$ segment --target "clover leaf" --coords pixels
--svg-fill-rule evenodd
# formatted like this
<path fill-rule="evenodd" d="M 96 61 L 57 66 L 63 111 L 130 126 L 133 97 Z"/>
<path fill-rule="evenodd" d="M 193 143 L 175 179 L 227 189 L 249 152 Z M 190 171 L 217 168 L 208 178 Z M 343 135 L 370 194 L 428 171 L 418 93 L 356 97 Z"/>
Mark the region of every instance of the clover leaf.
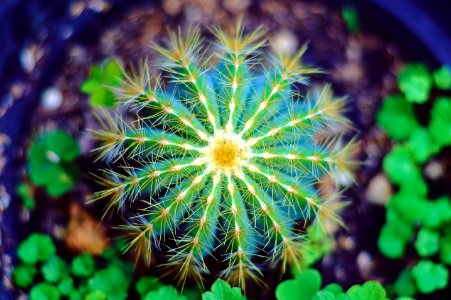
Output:
<path fill-rule="evenodd" d="M 67 192 L 74 185 L 78 175 L 78 169 L 72 161 L 80 155 L 79 145 L 72 137 L 62 130 L 57 130 L 44 133 L 37 138 L 31 147 L 28 155 L 29 165 L 29 170 L 30 178 L 35 185 L 45 187 L 48 194 L 54 197 L 60 196 Z"/>
<path fill-rule="evenodd" d="M 60 298 L 60 293 L 58 289 L 53 285 L 48 283 L 40 283 L 32 287 L 30 292 L 29 299 L 32 300 L 59 300 Z"/>
<path fill-rule="evenodd" d="M 16 285 L 23 288 L 31 285 L 37 272 L 36 268 L 34 266 L 22 264 L 22 265 L 15 266 L 13 272 L 13 280 Z"/>
<path fill-rule="evenodd" d="M 122 300 L 127 298 L 128 290 L 130 284 L 130 280 L 124 272 L 119 266 L 111 265 L 107 267 L 96 272 L 94 276 L 88 280 L 88 287 L 91 292 L 99 291 L 105 294 L 109 300 Z"/>
<path fill-rule="evenodd" d="M 31 187 L 27 184 L 26 183 L 22 183 L 18 185 L 17 189 L 17 193 L 22 200 L 22 203 L 24 207 L 31 210 L 35 208 L 36 204 L 35 201 Z"/>
<path fill-rule="evenodd" d="M 412 274 L 415 279 L 419 291 L 426 294 L 431 293 L 436 290 L 445 288 L 447 286 L 449 274 L 447 269 L 441 264 L 436 264 L 431 261 L 427 260 L 421 260 L 412 270 Z"/>
<path fill-rule="evenodd" d="M 103 292 L 96 290 L 97 291 L 93 291 L 87 294 L 85 298 L 87 300 L 107 300 L 107 296 Z"/>
<path fill-rule="evenodd" d="M 414 245 L 417 251 L 420 256 L 425 257 L 430 256 L 438 252 L 439 248 L 440 236 L 437 232 L 432 231 L 425 228 L 422 228 L 419 232 L 416 240 Z"/>
<path fill-rule="evenodd" d="M 320 288 L 321 284 L 321 277 L 318 271 L 312 269 L 308 269 L 303 272 L 297 275 L 294 279 L 290 279 L 282 282 L 277 286 L 276 291 L 276 298 L 279 300 L 310 300 Z"/>
<path fill-rule="evenodd" d="M 398 76 L 398 84 L 400 89 L 404 94 L 406 98 L 409 102 L 420 103 L 424 103 L 428 100 L 429 96 L 432 86 L 433 82 L 432 77 L 429 72 L 425 65 L 417 63 L 407 64 L 399 73 Z"/>
<path fill-rule="evenodd" d="M 427 184 L 424 180 L 422 176 L 412 176 L 412 178 L 407 182 L 402 182 L 400 188 L 399 193 L 405 195 L 411 195 L 417 197 L 425 197 L 427 194 L 429 189 Z"/>
<path fill-rule="evenodd" d="M 146 294 L 150 291 L 157 290 L 163 285 L 159 280 L 158 278 L 151 276 L 144 276 L 140 278 L 136 284 L 136 289 L 141 296 L 147 295 Z"/>
<path fill-rule="evenodd" d="M 451 265 L 451 232 L 449 232 L 442 238 L 440 248 L 440 256 L 441 262 L 442 262 L 448 265 Z"/>
<path fill-rule="evenodd" d="M 47 235 L 36 233 L 32 234 L 19 245 L 17 254 L 21 261 L 27 264 L 34 264 L 38 262 L 44 262 L 51 258 L 55 254 L 56 250 L 55 246 L 51 238 Z"/>
<path fill-rule="evenodd" d="M 101 64 L 92 66 L 90 70 L 89 77 L 81 86 L 81 91 L 89 95 L 90 104 L 96 107 L 114 107 L 116 103 L 116 97 L 112 90 L 112 88 L 120 86 L 123 76 L 122 70 L 119 62 L 113 59 L 109 59 Z"/>
<path fill-rule="evenodd" d="M 384 157 L 383 164 L 383 168 L 385 172 L 389 178 L 393 183 L 401 184 L 403 183 L 408 184 L 416 179 L 421 176 L 420 171 L 415 161 L 412 151 L 408 148 L 404 146 L 396 146 L 393 150 Z"/>
<path fill-rule="evenodd" d="M 378 239 L 378 247 L 385 256 L 393 259 L 402 257 L 405 251 L 406 245 L 408 241 L 401 235 L 397 229 L 397 227 L 393 225 L 385 224 L 382 228 L 381 232 Z"/>
<path fill-rule="evenodd" d="M 392 95 L 384 98 L 382 105 L 377 114 L 376 119 L 377 123 L 393 140 L 398 141 L 407 139 L 411 133 L 418 125 L 417 121 L 415 117 L 412 104 L 406 101 L 404 97 Z"/>
<path fill-rule="evenodd" d="M 355 285 L 350 288 L 346 293 L 350 298 L 350 300 L 385 300 L 387 299 L 385 290 L 379 282 L 372 281 L 368 281 L 361 285 Z"/>
<path fill-rule="evenodd" d="M 416 290 L 416 285 L 414 279 L 412 275 L 411 269 L 406 269 L 401 272 L 396 281 L 394 285 L 395 292 L 399 295 L 406 296 L 410 296 L 414 295 L 417 289 Z"/>
<path fill-rule="evenodd" d="M 41 271 L 45 280 L 49 282 L 54 283 L 60 280 L 62 277 L 67 271 L 67 266 L 64 260 L 59 257 L 55 255 L 50 258 L 42 267 Z"/>
<path fill-rule="evenodd" d="M 71 294 L 75 289 L 74 287 L 74 283 L 73 279 L 69 276 L 67 276 L 60 280 L 60 281 L 57 286 L 58 289 L 62 295 L 67 296 Z"/>
<path fill-rule="evenodd" d="M 358 15 L 357 11 L 354 7 L 350 6 L 345 6 L 342 10 L 342 16 L 345 22 L 347 28 L 351 33 L 355 33 L 359 31 L 360 25 L 359 15 Z"/>
<path fill-rule="evenodd" d="M 210 291 L 203 293 L 202 298 L 202 300 L 241 300 L 246 298 L 242 295 L 241 290 L 240 288 L 236 287 L 231 288 L 230 284 L 223 280 L 219 279 L 217 279 L 213 284 Z"/>
<path fill-rule="evenodd" d="M 71 265 L 71 273 L 78 277 L 87 277 L 91 275 L 93 273 L 95 265 L 94 260 L 91 254 L 87 253 L 84 253 L 74 258 Z"/>
<path fill-rule="evenodd" d="M 336 295 L 343 293 L 343 289 L 340 285 L 335 283 L 333 283 L 326 285 L 323 289 L 324 291 L 328 291 L 331 292 Z"/>
<path fill-rule="evenodd" d="M 448 66 L 442 66 L 440 69 L 436 70 L 433 74 L 434 81 L 437 88 L 441 90 L 451 90 L 451 68 Z"/>
<path fill-rule="evenodd" d="M 333 293 L 329 291 L 326 291 L 322 290 L 317 292 L 316 292 L 312 298 L 312 300 L 336 300 L 336 295 Z"/>
<path fill-rule="evenodd" d="M 146 296 L 145 295 L 144 300 L 186 300 L 186 296 L 180 295 L 176 288 L 172 286 L 166 286 L 162 286 L 157 290 L 148 292 Z M 218 300 L 227 299 L 235 299 L 233 298 L 213 298 Z"/>
<path fill-rule="evenodd" d="M 434 201 L 428 201 L 426 204 L 423 212 L 421 222 L 422 220 L 423 225 L 429 228 L 437 228 L 441 226 L 446 223 L 451 222 L 451 200 L 447 197 L 442 197 Z"/>
<path fill-rule="evenodd" d="M 431 112 L 431 118 L 429 126 L 429 130 L 432 137 L 436 143 L 440 146 L 447 146 L 451 145 L 451 98 L 447 97 L 439 97 L 433 105 Z"/>
<path fill-rule="evenodd" d="M 417 162 L 422 163 L 426 162 L 430 156 L 438 152 L 439 147 L 434 141 L 430 135 L 429 131 L 422 127 L 416 127 L 411 134 L 408 140 L 408 146 L 412 152 L 414 157 Z"/>
<path fill-rule="evenodd" d="M 397 219 L 396 222 L 392 222 L 392 224 L 399 224 L 401 220 L 409 224 L 413 224 L 424 220 L 424 215 L 427 209 L 429 203 L 421 197 L 414 194 L 411 194 L 405 191 L 401 191 L 398 193 L 393 195 L 389 200 L 388 206 L 389 210 L 394 210 L 397 216 L 403 220 Z M 398 229 L 403 229 L 400 224 Z M 393 216 L 387 216 L 388 219 Z"/>

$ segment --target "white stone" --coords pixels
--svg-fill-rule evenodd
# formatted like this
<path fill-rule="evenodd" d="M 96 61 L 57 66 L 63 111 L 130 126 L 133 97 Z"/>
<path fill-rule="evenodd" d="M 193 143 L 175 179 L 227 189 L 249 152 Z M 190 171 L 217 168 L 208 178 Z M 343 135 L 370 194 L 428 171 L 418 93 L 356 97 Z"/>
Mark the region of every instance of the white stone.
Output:
<path fill-rule="evenodd" d="M 63 95 L 59 89 L 54 87 L 50 87 L 45 90 L 42 94 L 41 99 L 41 103 L 44 109 L 47 110 L 54 110 L 60 107 L 63 99 Z"/>

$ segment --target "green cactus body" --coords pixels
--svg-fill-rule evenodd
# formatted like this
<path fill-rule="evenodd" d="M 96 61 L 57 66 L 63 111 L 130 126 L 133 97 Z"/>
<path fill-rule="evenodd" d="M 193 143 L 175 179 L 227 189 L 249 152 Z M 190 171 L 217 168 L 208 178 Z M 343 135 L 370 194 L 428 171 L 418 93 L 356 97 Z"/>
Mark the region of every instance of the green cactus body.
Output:
<path fill-rule="evenodd" d="M 185 35 L 171 32 L 167 47 L 155 47 L 162 57 L 161 63 L 151 70 L 148 63 L 143 63 L 139 72 L 126 73 L 123 85 L 117 90 L 122 106 L 129 113 L 103 118 L 104 128 L 93 133 L 101 143 L 98 149 L 100 157 L 121 164 L 121 170 L 106 170 L 105 176 L 100 177 L 106 188 L 97 193 L 94 200 L 108 198 L 107 211 L 114 208 L 132 210 L 137 203 L 142 203 L 123 227 L 130 233 L 129 249 L 134 249 L 149 264 L 154 250 L 159 249 L 168 256 L 166 265 L 175 266 L 182 282 L 189 276 L 199 279 L 210 271 L 204 258 L 211 256 L 228 264 L 221 276 L 244 286 L 247 277 L 258 279 L 261 272 L 254 259 L 264 256 L 273 262 L 281 260 L 283 272 L 288 264 L 300 265 L 303 234 L 295 225 L 310 222 L 322 222 L 323 217 L 335 217 L 334 204 L 329 200 L 335 196 L 322 197 L 315 186 L 323 175 L 341 171 L 348 173 L 351 144 L 340 148 L 330 129 L 338 123 L 348 122 L 342 115 L 344 100 L 333 96 L 329 86 L 300 98 L 294 84 L 306 85 L 308 74 L 318 72 L 300 62 L 306 46 L 292 56 L 268 54 L 269 60 L 263 55 L 264 33 L 260 28 L 246 35 L 239 24 L 231 34 L 216 28 L 213 32 L 217 39 L 210 49 L 203 48 L 199 30 L 192 29 Z M 166 249 L 169 240 L 173 240 L 176 246 Z M 154 70 L 162 73 L 153 75 Z"/>

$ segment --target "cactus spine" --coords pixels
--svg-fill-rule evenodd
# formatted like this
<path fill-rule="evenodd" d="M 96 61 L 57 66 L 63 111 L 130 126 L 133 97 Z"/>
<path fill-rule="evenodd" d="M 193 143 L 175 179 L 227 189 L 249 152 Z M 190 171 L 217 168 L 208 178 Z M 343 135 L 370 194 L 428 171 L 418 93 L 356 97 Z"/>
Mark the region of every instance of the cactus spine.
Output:
<path fill-rule="evenodd" d="M 297 224 L 308 222 L 322 222 L 322 217 L 335 217 L 332 203 L 318 193 L 315 186 L 323 175 L 349 171 L 348 155 L 351 144 L 339 149 L 336 138 L 331 137 L 330 130 L 338 122 L 347 123 L 343 115 L 343 99 L 334 97 L 329 86 L 301 97 L 294 86 L 307 84 L 307 75 L 319 71 L 304 65 L 301 59 L 307 47 L 303 47 L 294 55 L 264 54 L 264 31 L 260 28 L 247 34 L 239 23 L 231 34 L 216 27 L 213 31 L 217 41 L 208 49 L 204 48 L 199 29 L 190 29 L 185 36 L 179 32 L 170 32 L 167 47 L 154 47 L 163 59 L 153 70 L 147 62 L 142 64 L 139 72 L 124 72 L 126 80 L 117 92 L 124 108 L 133 115 L 132 120 L 123 113 L 120 117 L 109 115 L 103 122 L 103 128 L 93 133 L 101 143 L 98 149 L 99 157 L 122 164 L 121 170 L 106 170 L 101 179 L 106 188 L 95 195 L 95 200 L 105 198 L 109 200 L 106 211 L 116 208 L 134 212 L 123 227 L 130 235 L 129 249 L 134 249 L 149 264 L 154 250 L 159 249 L 167 255 L 166 265 L 177 267 L 181 283 L 189 276 L 199 280 L 210 271 L 204 258 L 211 256 L 227 265 L 221 276 L 245 287 L 246 278 L 260 279 L 262 274 L 254 259 L 263 256 L 274 262 L 281 260 L 283 272 L 289 263 L 299 267 L 303 236 Z M 160 74 L 152 74 L 160 68 Z"/>

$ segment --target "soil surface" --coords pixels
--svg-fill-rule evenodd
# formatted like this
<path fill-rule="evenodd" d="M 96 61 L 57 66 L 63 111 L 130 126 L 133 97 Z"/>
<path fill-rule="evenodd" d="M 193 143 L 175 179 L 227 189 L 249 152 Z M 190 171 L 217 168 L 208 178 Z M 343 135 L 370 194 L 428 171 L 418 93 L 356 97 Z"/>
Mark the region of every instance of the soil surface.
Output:
<path fill-rule="evenodd" d="M 115 16 L 114 22 L 98 22 L 103 31 L 99 38 L 71 44 L 67 52 L 68 58 L 59 67 L 59 72 L 40 99 L 40 104 L 32 118 L 34 133 L 51 128 L 63 128 L 78 138 L 82 148 L 82 157 L 77 161 L 86 175 L 70 194 L 59 200 L 48 199 L 42 191 L 37 192 L 37 209 L 31 216 L 25 212 L 21 214 L 21 227 L 53 233 L 68 250 L 68 255 L 85 249 L 90 243 L 79 237 L 100 241 L 106 245 L 109 237 L 114 237 L 115 233 L 98 222 L 103 213 L 101 204 L 86 205 L 85 201 L 93 191 L 98 189 L 89 173 L 95 173 L 101 166 L 89 151 L 95 147 L 86 130 L 97 126 L 86 96 L 80 92 L 79 86 L 86 79 L 90 65 L 108 57 L 116 57 L 126 64 L 135 65 L 144 58 L 155 58 L 150 45 L 164 41 L 167 28 L 186 28 L 191 24 L 200 24 L 208 38 L 210 25 L 219 25 L 227 28 L 235 24 L 237 16 L 242 15 L 246 28 L 253 29 L 262 23 L 268 31 L 268 39 L 280 50 L 290 52 L 308 41 L 309 49 L 306 55 L 306 61 L 326 71 L 312 79 L 313 85 L 331 81 L 334 93 L 348 96 L 348 115 L 355 129 L 342 132 L 347 139 L 357 135 L 359 142 L 355 158 L 363 162 L 356 171 L 356 184 L 341 182 L 345 188 L 344 199 L 350 203 L 342 214 L 348 229 L 338 229 L 333 252 L 315 265 L 321 272 L 325 283 L 336 282 L 346 287 L 374 278 L 385 284 L 393 282 L 403 267 L 416 261 L 391 261 L 382 257 L 377 248 L 376 242 L 381 227 L 385 220 L 385 203 L 393 191 L 381 170 L 381 158 L 391 148 L 390 140 L 374 124 L 375 114 L 383 97 L 395 91 L 396 87 L 395 73 L 405 62 L 402 55 L 402 45 L 397 45 L 384 39 L 364 26 L 355 35 L 349 32 L 341 16 L 341 11 L 320 1 L 299 1 L 201 0 L 163 0 L 160 6 L 142 5 Z M 23 50 L 23 66 L 31 76 L 39 71 L 39 63 L 47 56 L 45 39 L 41 42 L 31 42 Z M 274 299 L 274 289 L 283 277 L 275 270 L 266 269 L 264 273 L 267 290 L 250 285 L 248 299 Z M 111 6 L 101 0 L 73 1 L 69 13 L 75 17 L 87 10 L 93 10 L 100 14 L 107 13 Z M 16 100 L 26 91 L 28 82 L 17 82 L 9 91 Z M 104 224 L 115 223 L 119 217 L 110 216 L 103 220 Z M 98 231 L 100 225 L 102 235 L 92 237 L 93 231 Z M 85 225 L 72 225 L 66 230 L 67 223 L 81 222 Z M 73 228 L 81 228 L 87 233 L 74 232 Z M 433 297 L 423 299 L 442 299 Z"/>

